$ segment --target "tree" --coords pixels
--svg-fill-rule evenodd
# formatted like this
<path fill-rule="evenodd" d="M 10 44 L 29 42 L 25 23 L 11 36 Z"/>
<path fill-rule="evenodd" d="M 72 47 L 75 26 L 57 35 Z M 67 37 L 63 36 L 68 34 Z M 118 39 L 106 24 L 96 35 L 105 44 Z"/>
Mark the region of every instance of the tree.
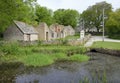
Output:
<path fill-rule="evenodd" d="M 69 9 L 65 10 L 66 9 L 58 9 L 58 10 L 54 12 L 54 18 L 56 22 L 60 24 L 64 25 L 68 26 L 66 25 L 71 25 L 72 27 L 76 27 L 78 22 L 79 16 L 79 15 L 78 11 Z"/>
<path fill-rule="evenodd" d="M 32 24 L 34 25 L 36 17 L 35 14 L 35 10 L 33 6 L 35 6 L 36 0 L 23 0 L 23 2 L 19 2 L 17 3 L 18 5 L 16 16 L 16 19 L 20 21 L 23 21 L 27 23 Z M 20 1 L 21 1 L 22 0 L 20 0 Z"/>
<path fill-rule="evenodd" d="M 107 32 L 109 37 L 114 38 L 119 38 L 120 40 L 120 9 L 119 9 L 114 12 L 112 12 L 111 11 L 110 16 L 107 22 L 106 21 Z"/>
<path fill-rule="evenodd" d="M 101 26 L 103 18 L 103 8 L 105 11 L 105 17 L 109 17 L 109 13 L 112 11 L 112 7 L 111 4 L 108 3 L 104 1 L 102 2 L 96 3 L 95 5 L 91 6 L 86 10 L 83 12 L 81 18 L 85 21 L 85 25 L 88 26 L 92 26 L 97 28 L 97 31 L 98 33 L 101 28 Z M 92 27 L 88 27 L 86 28 L 90 28 Z"/>
<path fill-rule="evenodd" d="M 69 9 L 65 11 L 64 18 L 63 23 L 64 21 L 64 25 L 71 25 L 72 27 L 76 27 L 79 19 L 79 15 L 78 11 L 74 10 L 71 10 Z"/>
<path fill-rule="evenodd" d="M 36 1 L 37 0 L 0 0 L 0 33 L 2 33 L 13 21 L 14 20 L 24 21 L 30 23 L 34 17 L 31 15 L 35 15 L 33 13 L 32 7 L 33 9 L 33 7 L 32 3 Z"/>
<path fill-rule="evenodd" d="M 65 9 L 59 9 L 55 11 L 53 16 L 55 20 L 55 22 L 63 25 L 64 24 L 63 20 L 64 22 L 64 15 Z"/>
<path fill-rule="evenodd" d="M 88 29 L 88 31 L 95 26 L 92 25 L 94 25 L 92 21 L 94 17 L 94 15 L 92 13 L 92 8 L 90 6 L 89 9 L 88 9 L 82 13 L 80 18 L 80 22 L 81 24 L 84 20 L 84 27 Z"/>
<path fill-rule="evenodd" d="M 36 5 L 36 9 L 35 7 L 36 11 L 35 13 L 37 17 L 36 20 L 38 23 L 41 22 L 45 22 L 49 25 L 50 25 L 54 22 L 53 18 L 53 14 L 52 10 L 48 9 L 45 7 L 41 7 L 40 5 Z"/>

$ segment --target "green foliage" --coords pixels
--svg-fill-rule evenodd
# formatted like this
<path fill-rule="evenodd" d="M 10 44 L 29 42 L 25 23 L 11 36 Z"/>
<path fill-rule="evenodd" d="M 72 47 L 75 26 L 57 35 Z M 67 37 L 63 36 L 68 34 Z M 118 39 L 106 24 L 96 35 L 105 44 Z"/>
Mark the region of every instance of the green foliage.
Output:
<path fill-rule="evenodd" d="M 88 77 L 84 77 L 84 79 L 79 81 L 79 83 L 91 83 L 91 80 L 92 82 L 93 83 L 108 83 L 106 74 L 105 70 L 104 72 L 100 72 L 100 70 L 98 73 L 94 73 L 91 77 L 92 77 L 92 80 L 90 79 Z"/>
<path fill-rule="evenodd" d="M 102 80 L 103 83 L 108 83 L 107 80 L 106 72 L 104 71 L 103 75 Z"/>
<path fill-rule="evenodd" d="M 27 66 L 42 66 L 52 64 L 54 62 L 52 58 L 52 57 L 49 56 L 49 54 L 29 54 L 31 55 L 23 56 L 19 57 L 19 61 L 22 62 Z"/>
<path fill-rule="evenodd" d="M 66 9 L 59 9 L 55 11 L 54 14 L 54 18 L 57 23 L 68 26 L 69 25 L 73 26 L 71 27 L 76 27 L 78 22 L 79 16 L 79 15 L 78 11 L 69 9 L 65 10 Z"/>
<path fill-rule="evenodd" d="M 36 5 L 36 9 L 35 7 L 36 11 L 35 13 L 37 17 L 36 20 L 38 23 L 41 22 L 45 22 L 49 25 L 51 25 L 54 21 L 52 15 L 53 14 L 52 10 L 48 9 L 45 7 L 41 7 L 40 5 Z"/>
<path fill-rule="evenodd" d="M 81 62 L 90 60 L 89 59 L 89 57 L 85 55 L 76 54 L 74 55 L 69 57 L 68 60 L 76 61 Z"/>
<path fill-rule="evenodd" d="M 33 46 L 20 46 L 17 44 L 11 43 L 13 44 L 5 44 L 1 45 L 0 51 L 0 55 L 2 50 L 2 52 L 7 54 L 7 56 L 0 56 L 0 63 L 5 62 L 19 62 L 23 63 L 27 66 L 42 66 L 49 65 L 55 62 L 55 61 L 62 60 L 77 61 L 79 62 L 86 61 L 89 59 L 88 56 L 83 55 L 83 51 L 84 52 L 87 50 L 78 46 L 69 46 L 57 45 L 53 45 L 45 46 L 47 45 Z M 73 54 L 74 55 L 67 56 L 68 51 L 69 52 L 72 52 Z"/>
<path fill-rule="evenodd" d="M 70 40 L 79 39 L 80 38 L 80 34 L 77 34 L 73 36 L 69 36 L 65 37 L 66 40 Z"/>
<path fill-rule="evenodd" d="M 55 53 L 61 53 L 59 52 L 65 53 L 72 52 L 80 54 L 84 54 L 86 52 L 86 48 L 78 46 L 71 46 L 65 45 L 67 46 L 63 45 L 51 45 L 45 46 L 47 45 L 41 45 L 41 46 L 33 48 L 31 48 L 31 51 L 37 53 L 48 53 L 46 54 Z M 67 54 L 66 53 L 66 55 L 67 55 Z"/>
<path fill-rule="evenodd" d="M 64 38 L 61 38 L 56 40 L 60 42 L 58 43 L 62 45 L 67 45 L 68 44 L 68 40 Z"/>
<path fill-rule="evenodd" d="M 13 0 L 1 0 L 0 3 L 0 27 L 1 25 L 0 30 L 1 34 L 13 21 L 13 20 L 17 20 L 26 22 L 31 24 L 34 23 L 35 23 L 34 20 L 35 18 L 33 5 L 31 4 L 35 3 L 36 0 L 15 0 L 17 1 Z"/>
<path fill-rule="evenodd" d="M 109 13 L 112 11 L 112 7 L 111 4 L 108 3 L 104 1 L 102 2 L 96 3 L 95 5 L 91 6 L 86 10 L 82 13 L 81 18 L 81 20 L 84 20 L 85 26 L 86 28 L 90 29 L 96 27 L 97 29 L 98 32 L 100 28 L 101 30 L 101 26 L 103 18 L 103 7 L 105 11 L 105 17 L 109 17 Z"/>
<path fill-rule="evenodd" d="M 0 24 L 1 28 L 0 26 L 0 32 L 3 32 L 5 30 L 5 26 L 6 27 L 10 24 L 12 19 L 14 15 L 15 12 L 16 14 L 16 12 L 13 8 L 17 9 L 16 8 L 16 5 L 14 0 L 6 0 L 8 1 L 4 0 L 1 0 L 0 3 Z M 11 10 L 12 10 L 12 11 L 11 12 Z M 9 17 L 9 15 L 10 15 L 10 16 Z"/>
<path fill-rule="evenodd" d="M 63 25 L 65 23 L 63 22 L 64 20 L 63 21 L 64 17 L 63 19 L 65 10 L 63 9 L 59 9 L 54 12 L 54 16 L 55 22 Z"/>
<path fill-rule="evenodd" d="M 1 43 L 0 46 L 0 52 L 4 53 L 4 55 L 11 55 L 9 54 L 14 55 L 18 54 L 18 52 L 20 52 L 18 48 L 19 47 L 18 43 Z"/>
<path fill-rule="evenodd" d="M 107 29 L 106 29 L 109 37 L 114 38 L 120 39 L 120 9 L 119 9 L 114 12 L 110 13 L 110 16 L 106 24 Z"/>

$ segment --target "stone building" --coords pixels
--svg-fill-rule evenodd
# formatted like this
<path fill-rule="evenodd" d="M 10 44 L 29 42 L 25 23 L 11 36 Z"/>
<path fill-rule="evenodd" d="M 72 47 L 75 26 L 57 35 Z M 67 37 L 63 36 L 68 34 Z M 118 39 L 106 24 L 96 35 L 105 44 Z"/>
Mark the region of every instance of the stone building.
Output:
<path fill-rule="evenodd" d="M 75 35 L 75 30 L 71 27 L 73 26 L 68 25 L 70 26 L 65 26 L 63 32 L 64 37 L 68 36 L 72 35 L 70 36 Z"/>
<path fill-rule="evenodd" d="M 51 34 L 49 29 L 46 23 L 41 23 L 37 26 L 39 27 L 36 27 L 36 29 L 38 32 L 38 39 L 41 40 L 49 41 L 51 38 L 50 34 L 51 36 Z"/>
<path fill-rule="evenodd" d="M 38 33 L 34 28 L 34 27 L 23 22 L 17 21 L 13 21 L 13 24 L 7 28 L 3 35 L 4 35 L 4 39 L 6 40 L 17 41 L 17 40 L 22 41 L 34 41 L 38 40 Z"/>
<path fill-rule="evenodd" d="M 53 24 L 48 28 L 50 28 L 51 38 L 52 39 L 63 38 L 63 32 L 64 26 L 62 25 L 60 25 L 56 23 L 57 24 Z"/>

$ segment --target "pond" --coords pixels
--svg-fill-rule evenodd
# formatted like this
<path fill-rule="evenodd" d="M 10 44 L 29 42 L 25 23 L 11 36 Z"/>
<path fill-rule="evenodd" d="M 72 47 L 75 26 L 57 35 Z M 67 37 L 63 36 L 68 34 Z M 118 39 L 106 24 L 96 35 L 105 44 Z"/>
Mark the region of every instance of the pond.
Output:
<path fill-rule="evenodd" d="M 89 52 L 91 53 L 87 53 L 90 57 L 91 55 L 91 60 L 87 62 L 77 63 L 79 62 L 70 62 L 64 61 L 56 62 L 56 63 L 49 66 L 43 67 L 36 67 L 38 68 L 30 67 L 28 68 L 21 64 L 13 65 L 11 67 L 11 64 L 2 66 L 1 64 L 0 69 L 0 83 L 81 83 L 85 82 L 90 83 L 103 83 L 101 82 L 108 83 L 119 83 L 120 81 L 119 76 L 120 78 L 120 58 L 118 57 L 108 55 L 104 54 L 97 53 L 93 53 Z M 8 67 L 5 67 L 6 66 Z"/>

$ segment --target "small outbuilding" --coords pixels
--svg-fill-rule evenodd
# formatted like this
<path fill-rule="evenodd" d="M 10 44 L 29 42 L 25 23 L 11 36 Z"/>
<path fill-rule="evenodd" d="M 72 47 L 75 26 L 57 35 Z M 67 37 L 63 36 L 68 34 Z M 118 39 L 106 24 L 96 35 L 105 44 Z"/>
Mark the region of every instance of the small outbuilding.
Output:
<path fill-rule="evenodd" d="M 17 21 L 13 21 L 13 24 L 9 27 L 8 27 L 4 33 L 4 39 L 6 40 L 15 41 L 19 40 L 20 41 L 34 41 L 38 40 L 38 33 L 33 26 L 27 24 L 23 22 Z"/>

